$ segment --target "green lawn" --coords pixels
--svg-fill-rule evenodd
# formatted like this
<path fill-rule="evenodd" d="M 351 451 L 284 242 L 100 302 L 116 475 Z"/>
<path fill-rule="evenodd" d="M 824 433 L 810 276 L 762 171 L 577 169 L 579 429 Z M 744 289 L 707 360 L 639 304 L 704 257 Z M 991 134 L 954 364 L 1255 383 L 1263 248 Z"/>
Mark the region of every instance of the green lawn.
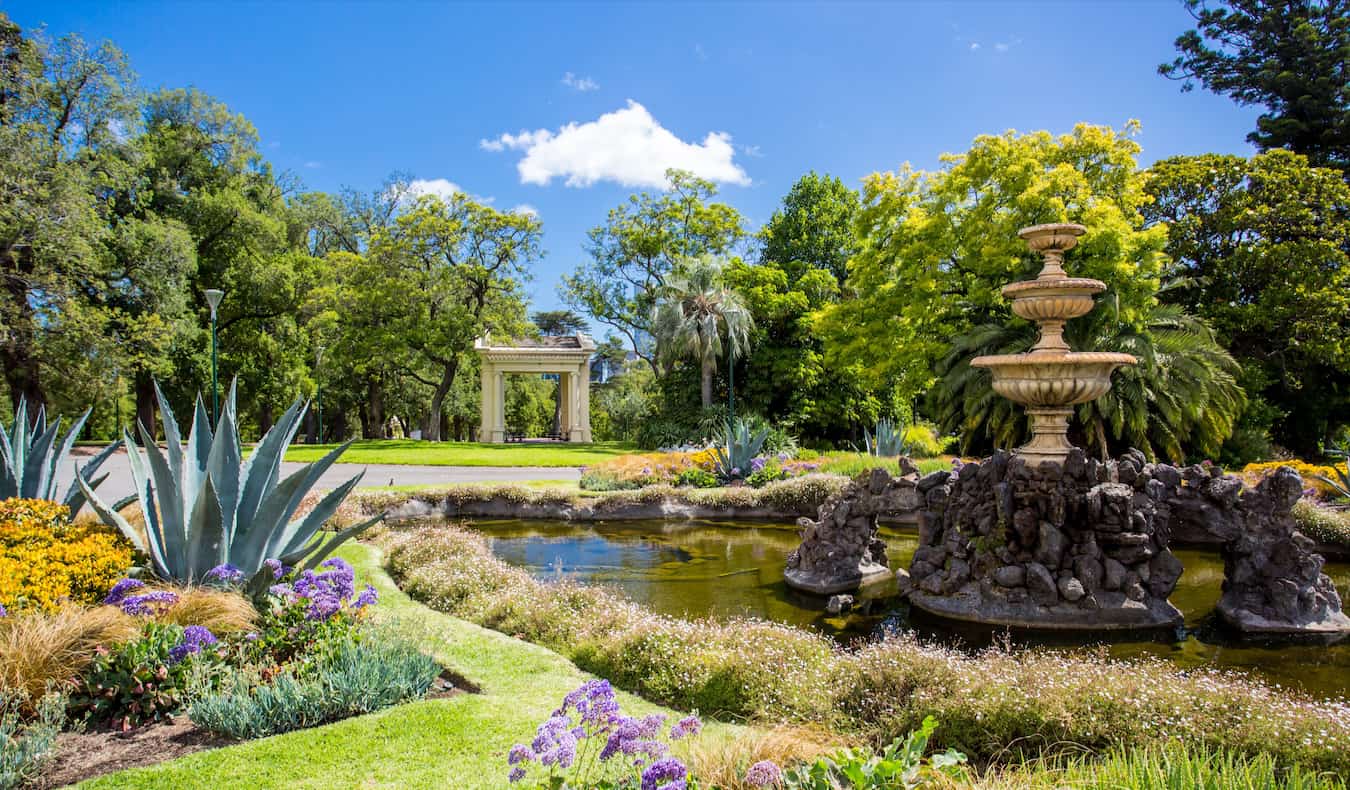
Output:
<path fill-rule="evenodd" d="M 542 444 L 519 443 L 495 444 L 460 442 L 429 442 L 410 440 L 365 440 L 356 442 L 339 458 L 343 463 L 446 466 L 561 467 L 583 466 L 636 451 L 632 444 L 618 442 L 603 442 L 587 444 L 556 443 Z M 338 445 L 292 445 L 284 460 L 299 462 L 314 462 Z"/>
<path fill-rule="evenodd" d="M 147 768 L 129 770 L 81 783 L 83 788 L 196 788 L 200 787 L 277 788 L 442 788 L 495 790 L 506 787 L 505 754 L 513 743 L 530 741 L 536 728 L 560 702 L 563 695 L 590 677 L 557 653 L 434 611 L 407 598 L 380 567 L 378 550 L 366 544 L 348 544 L 338 552 L 354 564 L 361 580 L 373 583 L 380 592 L 379 616 L 397 623 L 398 628 L 446 664 L 481 686 L 483 693 L 410 703 L 367 716 L 197 754 Z M 633 715 L 660 711 L 674 717 L 676 713 L 620 692 L 623 709 Z M 701 738 L 722 739 L 737 736 L 744 728 L 725 724 L 710 724 Z"/>

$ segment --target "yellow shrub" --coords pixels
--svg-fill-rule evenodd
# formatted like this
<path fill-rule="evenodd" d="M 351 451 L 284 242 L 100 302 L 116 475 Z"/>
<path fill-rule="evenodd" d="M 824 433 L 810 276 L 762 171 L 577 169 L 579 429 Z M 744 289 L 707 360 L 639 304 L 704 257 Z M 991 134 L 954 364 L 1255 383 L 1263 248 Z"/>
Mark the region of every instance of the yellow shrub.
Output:
<path fill-rule="evenodd" d="M 129 542 L 113 529 L 97 524 L 71 524 L 66 506 L 43 500 L 9 499 L 0 502 L 0 605 L 16 610 L 26 608 L 52 612 L 65 600 L 89 604 L 99 603 L 114 582 L 133 564 L 133 551 Z"/>
<path fill-rule="evenodd" d="M 1338 479 L 1333 468 L 1329 466 L 1313 464 L 1297 459 L 1283 461 L 1272 461 L 1248 464 L 1240 473 L 1247 483 L 1253 485 L 1282 466 L 1290 466 L 1302 477 L 1305 488 L 1313 488 L 1318 498 L 1328 498 L 1337 494 L 1334 488 L 1317 478 L 1318 474 L 1334 480 Z"/>

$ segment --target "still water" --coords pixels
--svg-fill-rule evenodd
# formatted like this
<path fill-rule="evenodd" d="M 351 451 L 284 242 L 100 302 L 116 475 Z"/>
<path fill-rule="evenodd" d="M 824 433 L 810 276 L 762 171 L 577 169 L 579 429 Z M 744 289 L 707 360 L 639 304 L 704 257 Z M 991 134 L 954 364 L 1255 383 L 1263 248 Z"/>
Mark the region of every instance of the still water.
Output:
<path fill-rule="evenodd" d="M 840 616 L 825 613 L 825 598 L 790 590 L 781 579 L 785 558 L 798 542 L 794 525 L 756 523 L 752 526 L 709 521 L 635 521 L 580 524 L 556 521 L 478 520 L 472 526 L 487 535 L 495 554 L 509 563 L 530 569 L 539 578 L 565 577 L 618 588 L 633 600 L 661 613 L 688 617 L 748 615 L 817 630 L 846 643 L 888 628 L 913 629 L 930 641 L 974 647 L 1009 638 L 1015 643 L 1061 647 L 1105 642 L 1108 636 L 1014 633 L 969 627 L 955 628 L 910 614 L 892 583 L 869 586 L 860 610 Z M 1170 599 L 1185 615 L 1185 628 L 1154 635 L 1111 636 L 1105 651 L 1116 657 L 1157 656 L 1184 668 L 1206 666 L 1252 672 L 1271 682 L 1317 694 L 1350 697 L 1350 641 L 1335 645 L 1243 642 L 1225 631 L 1212 615 L 1223 581 L 1223 563 L 1215 551 L 1176 550 L 1186 569 Z M 912 533 L 884 532 L 892 568 L 907 567 L 918 540 Z M 1343 598 L 1350 598 L 1350 563 L 1326 567 Z"/>

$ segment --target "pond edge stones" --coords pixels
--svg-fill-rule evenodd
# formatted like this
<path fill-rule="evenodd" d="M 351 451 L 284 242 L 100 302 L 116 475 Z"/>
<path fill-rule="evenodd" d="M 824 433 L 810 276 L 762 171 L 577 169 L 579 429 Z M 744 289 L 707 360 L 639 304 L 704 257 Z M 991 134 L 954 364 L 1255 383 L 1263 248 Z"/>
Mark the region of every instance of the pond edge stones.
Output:
<path fill-rule="evenodd" d="M 784 574 L 785 581 L 791 587 L 813 593 L 827 595 L 854 590 L 868 583 L 890 579 L 885 542 L 879 537 L 878 518 L 881 514 L 914 512 L 920 503 L 916 485 L 919 470 L 909 460 L 902 457 L 899 461 L 899 478 L 880 468 L 861 474 L 818 508 L 817 519 L 802 518 L 798 520 L 802 542 L 788 557 Z"/>

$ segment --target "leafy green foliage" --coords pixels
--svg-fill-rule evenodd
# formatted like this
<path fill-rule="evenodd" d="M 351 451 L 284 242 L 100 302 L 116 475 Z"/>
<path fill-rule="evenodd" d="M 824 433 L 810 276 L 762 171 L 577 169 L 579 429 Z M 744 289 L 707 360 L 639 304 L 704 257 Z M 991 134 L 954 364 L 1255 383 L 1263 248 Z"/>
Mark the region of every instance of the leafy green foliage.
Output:
<path fill-rule="evenodd" d="M 1177 59 L 1159 66 L 1161 75 L 1183 81 L 1182 91 L 1193 90 L 1194 80 L 1216 93 L 1228 95 L 1242 105 L 1262 105 L 1267 111 L 1257 118 L 1257 127 L 1246 139 L 1262 150 L 1285 148 L 1307 156 L 1316 165 L 1350 170 L 1350 94 L 1345 87 L 1350 81 L 1350 17 L 1343 2 L 1310 0 L 1271 3 L 1264 0 L 1225 0 L 1212 9 L 1202 0 L 1186 0 L 1186 5 L 1199 26 L 1176 38 Z"/>
<path fill-rule="evenodd" d="M 443 670 L 436 661 L 401 639 L 375 636 L 367 638 L 349 638 L 334 645 L 309 677 L 301 677 L 288 670 L 265 682 L 256 682 L 242 674 L 235 677 L 228 691 L 199 698 L 191 707 L 190 716 L 195 725 L 212 732 L 243 739 L 263 737 L 371 712 L 423 696 Z"/>
<path fill-rule="evenodd" d="M 652 331 L 657 343 L 657 358 L 666 372 L 679 360 L 690 359 L 700 366 L 702 406 L 706 409 L 712 406 L 712 386 L 718 359 L 724 355 L 733 360 L 745 354 L 754 322 L 740 295 L 725 284 L 723 275 L 726 265 L 720 260 L 705 256 L 700 258 L 682 260 L 667 278 L 659 293 L 653 310 Z"/>
<path fill-rule="evenodd" d="M 223 668 L 218 650 L 208 648 L 181 661 L 171 661 L 170 651 L 182 641 L 183 630 L 181 626 L 148 623 L 136 639 L 116 646 L 111 649 L 99 648 L 89 666 L 82 672 L 70 702 L 71 715 L 101 725 L 114 725 L 125 730 L 146 722 L 157 721 L 173 714 L 189 702 L 203 667 Z"/>
<path fill-rule="evenodd" d="M 146 522 L 145 537 L 98 497 L 81 477 L 76 479 L 103 521 L 118 528 L 140 551 L 150 556 L 156 575 L 182 582 L 202 581 L 211 569 L 228 562 L 250 578 L 248 589 L 257 598 L 275 579 L 264 561 L 275 558 L 283 564 L 315 568 L 342 542 L 382 519 L 381 515 L 326 538 L 315 536 L 364 474 L 359 474 L 323 496 L 307 514 L 292 521 L 304 497 L 346 448 L 346 444 L 281 480 L 281 461 L 304 416 L 304 405 L 297 400 L 257 445 L 246 461 L 241 459 L 233 386 L 213 436 L 204 405 L 199 397 L 185 453 L 179 428 L 163 395 L 159 393 L 166 445 L 162 451 L 144 425 L 139 426 L 146 458 L 128 432 L 126 439 L 136 491 Z"/>
<path fill-rule="evenodd" d="M 797 180 L 783 199 L 781 208 L 774 212 L 759 235 L 761 243 L 760 254 L 761 262 L 771 262 L 784 271 L 790 282 L 796 283 L 814 271 L 822 271 L 834 277 L 838 288 L 844 288 L 848 273 L 848 261 L 857 252 L 858 242 L 852 226 L 860 206 L 858 191 L 848 188 L 839 177 L 817 174 L 812 171 Z"/>
<path fill-rule="evenodd" d="M 20 396 L 13 423 L 8 433 L 0 429 L 0 499 L 12 498 L 57 500 L 57 476 L 59 467 L 69 459 L 69 454 L 89 415 L 89 410 L 79 417 L 64 436 L 60 435 L 61 421 L 59 417 L 51 427 L 47 426 L 45 411 L 41 406 L 31 424 L 28 419 L 26 397 Z M 78 476 L 90 480 L 101 466 L 122 444 L 118 441 L 108 446 L 79 468 Z M 85 495 L 73 480 L 66 493 L 59 501 L 68 507 L 72 516 L 79 512 L 85 501 Z M 106 475 L 89 481 L 90 489 L 95 488 L 106 479 Z"/>
<path fill-rule="evenodd" d="M 30 717 L 22 715 L 28 701 L 22 694 L 5 689 L 0 689 L 0 787 L 5 790 L 22 786 L 38 778 L 45 760 L 50 756 L 55 746 L 57 736 L 65 723 L 66 698 L 58 692 L 49 692 L 35 705 L 36 715 Z"/>
<path fill-rule="evenodd" d="M 1350 420 L 1350 343 L 1350 254 L 1350 188 L 1339 171 L 1311 167 L 1304 157 L 1279 149 L 1249 158 L 1213 155 L 1169 158 L 1154 164 L 1146 174 L 1146 189 L 1155 199 L 1142 209 L 1148 223 L 1168 226 L 1167 253 L 1172 260 L 1160 298 L 1205 319 L 1244 367 L 1243 382 L 1253 397 L 1245 417 L 1252 428 L 1271 430 L 1277 443 L 1310 457 L 1337 426 Z"/>
<path fill-rule="evenodd" d="M 619 332 L 655 370 L 656 361 L 647 340 L 652 336 L 653 309 L 656 299 L 681 260 L 709 255 L 722 256 L 732 253 L 735 244 L 744 236 L 743 219 L 735 207 L 710 201 L 718 193 L 715 184 L 683 170 L 667 170 L 668 189 L 662 194 L 641 193 L 630 196 L 627 202 L 611 210 L 604 225 L 591 229 L 587 251 L 591 259 L 563 279 L 563 294 L 566 302 Z"/>
<path fill-rule="evenodd" d="M 937 720 L 930 716 L 924 719 L 920 729 L 912 732 L 902 742 L 898 737 L 878 754 L 869 749 L 844 749 L 828 757 L 822 757 L 808 766 L 789 770 L 784 777 L 784 785 L 789 790 L 842 790 L 849 787 L 858 790 L 890 790 L 898 788 L 909 790 L 922 786 L 935 777 L 944 777 L 953 781 L 970 779 L 969 772 L 965 769 L 966 756 L 952 748 L 924 759 L 929 739 L 938 726 Z"/>

